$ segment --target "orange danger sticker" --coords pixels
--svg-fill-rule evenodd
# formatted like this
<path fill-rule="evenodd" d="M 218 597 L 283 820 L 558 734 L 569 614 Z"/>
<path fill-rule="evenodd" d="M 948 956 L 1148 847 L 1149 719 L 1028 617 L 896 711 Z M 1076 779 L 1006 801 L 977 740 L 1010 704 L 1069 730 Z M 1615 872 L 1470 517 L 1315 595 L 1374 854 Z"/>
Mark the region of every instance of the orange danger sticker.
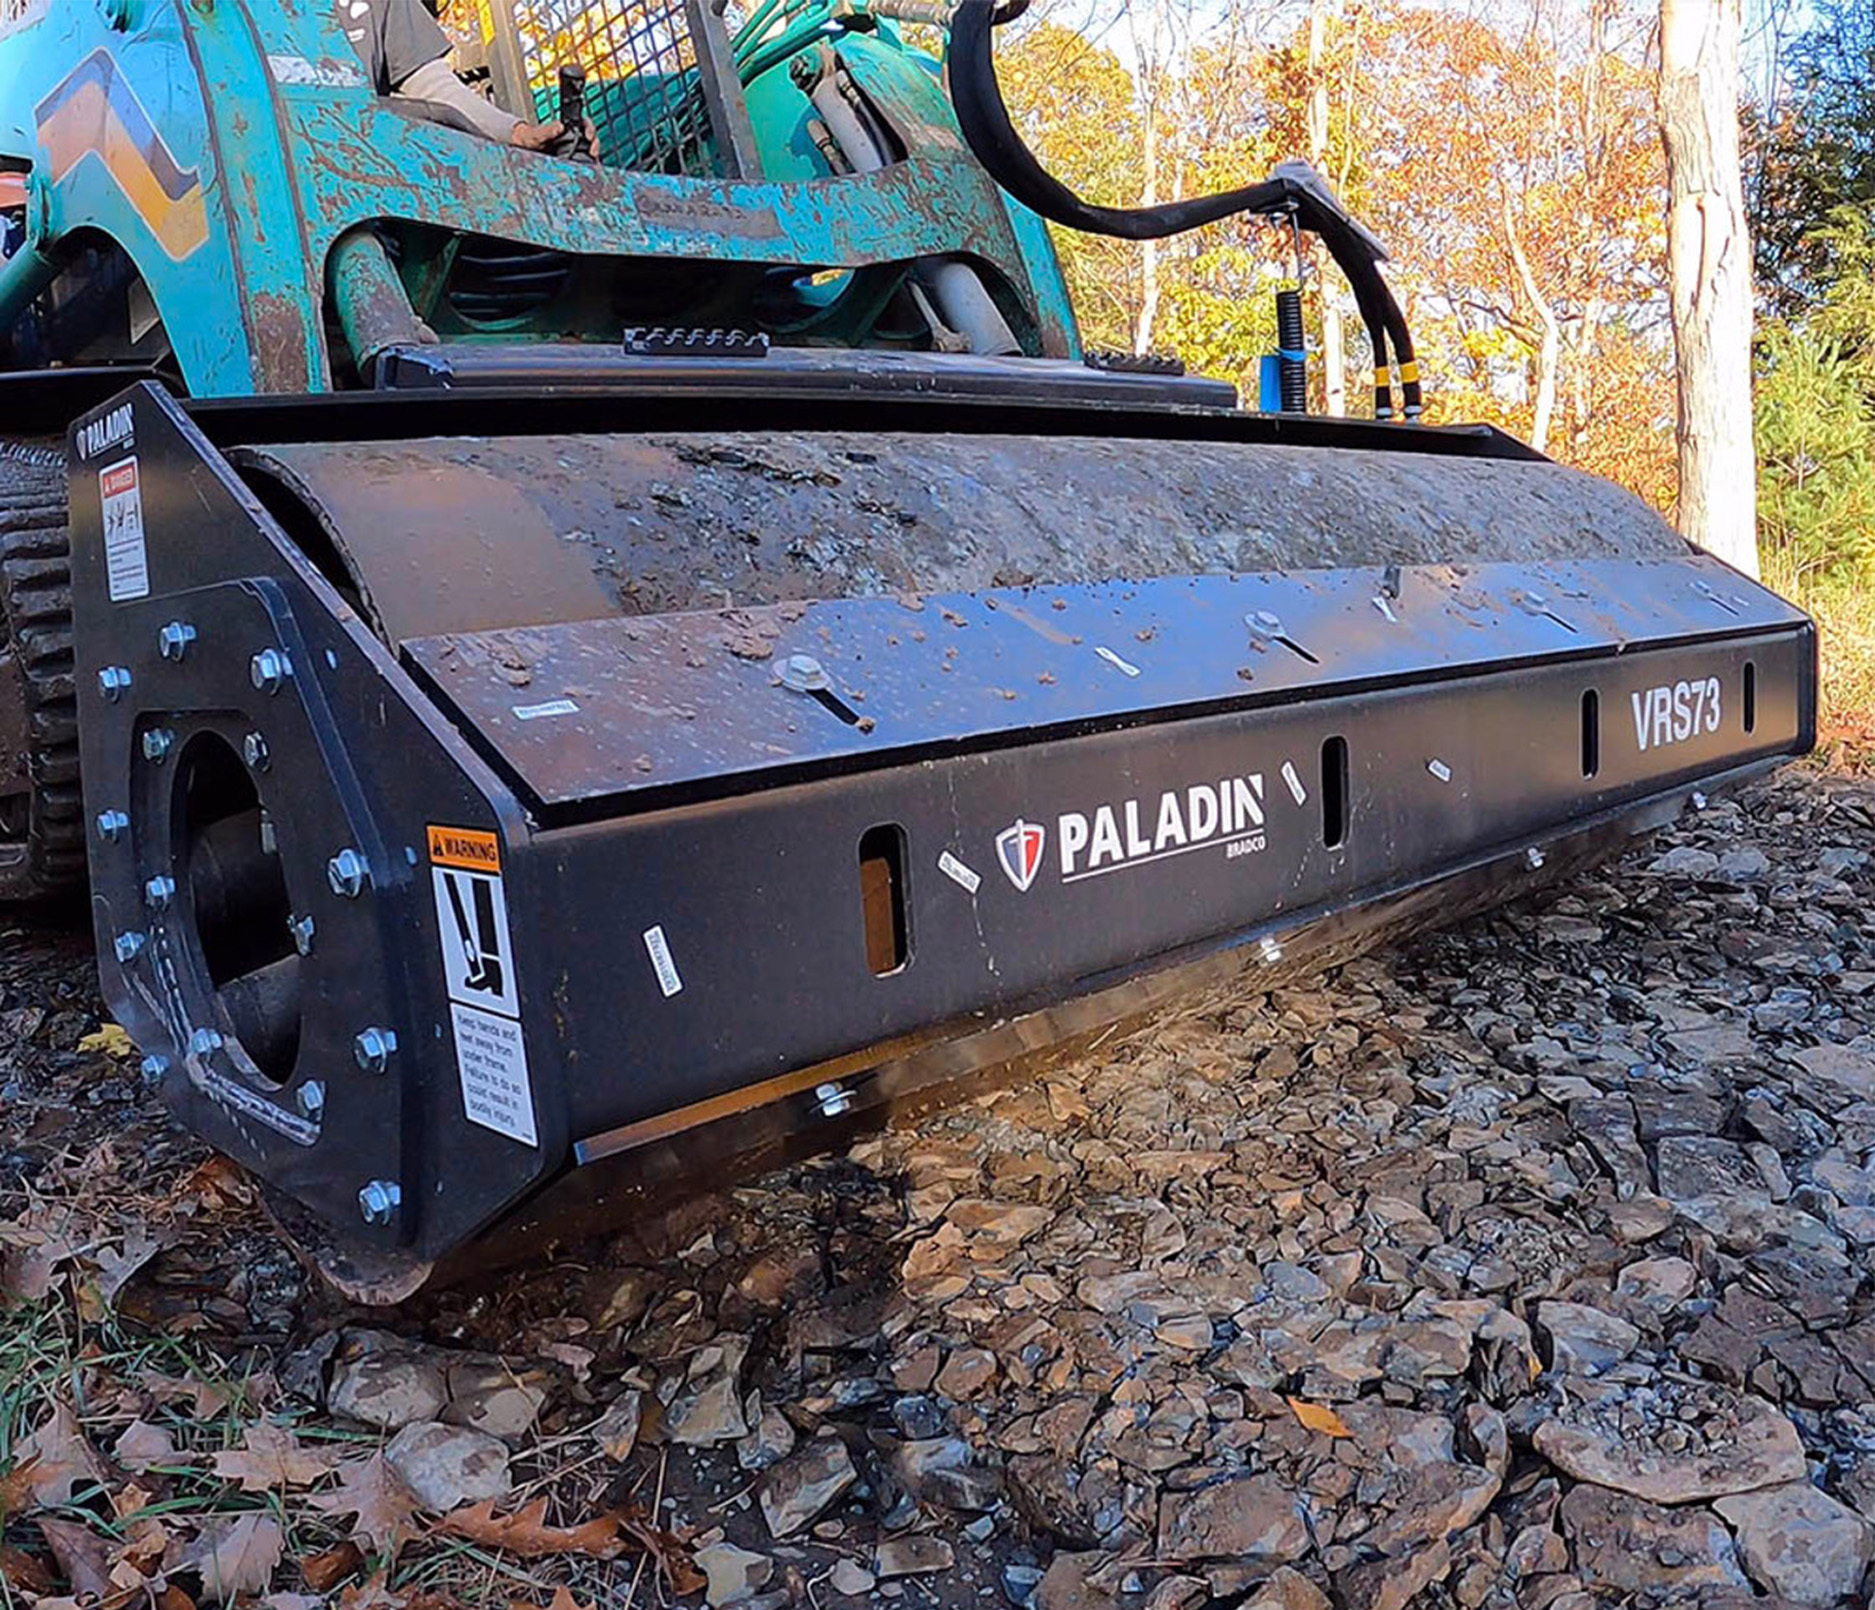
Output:
<path fill-rule="evenodd" d="M 479 830 L 433 825 L 427 827 L 429 858 L 433 864 L 499 876 L 501 870 L 498 839 L 495 834 Z"/>

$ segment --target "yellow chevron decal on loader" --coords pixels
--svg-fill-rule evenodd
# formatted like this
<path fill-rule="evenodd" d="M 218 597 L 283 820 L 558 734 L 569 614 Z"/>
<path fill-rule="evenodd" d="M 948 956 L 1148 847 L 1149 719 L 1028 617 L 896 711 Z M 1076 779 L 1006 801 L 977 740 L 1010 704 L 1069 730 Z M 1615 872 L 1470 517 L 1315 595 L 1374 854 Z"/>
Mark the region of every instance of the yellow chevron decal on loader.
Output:
<path fill-rule="evenodd" d="M 92 54 L 36 107 L 35 116 L 40 138 L 50 158 L 49 177 L 58 183 L 89 154 L 101 160 L 136 212 L 172 259 L 183 260 L 208 240 L 206 205 L 198 169 L 182 169 L 108 51 L 100 49 Z"/>

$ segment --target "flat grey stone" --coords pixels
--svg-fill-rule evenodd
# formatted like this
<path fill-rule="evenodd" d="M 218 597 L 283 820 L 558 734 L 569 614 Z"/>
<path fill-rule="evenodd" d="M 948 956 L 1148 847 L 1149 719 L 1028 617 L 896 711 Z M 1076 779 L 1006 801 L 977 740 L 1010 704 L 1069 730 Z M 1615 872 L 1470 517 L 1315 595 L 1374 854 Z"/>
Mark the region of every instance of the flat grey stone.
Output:
<path fill-rule="evenodd" d="M 386 1446 L 383 1456 L 425 1508 L 444 1514 L 464 1504 L 506 1497 L 512 1490 L 508 1447 L 503 1440 L 482 1431 L 432 1421 L 408 1424 Z"/>

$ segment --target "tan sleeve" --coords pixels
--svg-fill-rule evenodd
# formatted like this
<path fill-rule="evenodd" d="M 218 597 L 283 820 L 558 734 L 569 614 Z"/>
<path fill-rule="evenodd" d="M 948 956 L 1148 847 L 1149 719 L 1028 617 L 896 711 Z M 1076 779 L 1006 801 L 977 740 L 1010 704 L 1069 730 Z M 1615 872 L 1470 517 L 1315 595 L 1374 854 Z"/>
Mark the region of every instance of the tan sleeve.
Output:
<path fill-rule="evenodd" d="M 518 120 L 486 98 L 477 94 L 460 80 L 444 59 L 438 59 L 424 64 L 394 86 L 393 97 L 434 102 L 446 105 L 464 115 L 483 136 L 501 143 L 508 143 Z"/>

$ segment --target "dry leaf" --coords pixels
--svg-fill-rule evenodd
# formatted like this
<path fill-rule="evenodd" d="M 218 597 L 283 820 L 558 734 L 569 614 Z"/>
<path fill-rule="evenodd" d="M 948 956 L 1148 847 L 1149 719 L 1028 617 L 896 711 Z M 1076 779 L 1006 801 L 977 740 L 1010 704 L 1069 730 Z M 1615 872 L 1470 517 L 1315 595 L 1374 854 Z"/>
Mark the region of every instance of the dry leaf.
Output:
<path fill-rule="evenodd" d="M 104 1470 L 68 1406 L 56 1404 L 50 1418 L 30 1436 L 15 1445 L 14 1457 L 22 1463 L 33 1462 L 25 1483 L 34 1504 L 49 1507 L 69 1502 L 74 1492 L 104 1481 Z"/>
<path fill-rule="evenodd" d="M 19 1459 L 0 1475 L 0 1523 L 10 1514 L 24 1509 L 32 1500 L 32 1490 L 39 1462 L 36 1456 Z"/>
<path fill-rule="evenodd" d="M 75 1598 L 84 1599 L 88 1594 L 100 1601 L 111 1597 L 115 1590 L 111 1579 L 108 1541 L 81 1523 L 46 1516 L 39 1518 L 37 1524 Z"/>
<path fill-rule="evenodd" d="M 200 1570 L 204 1593 L 226 1603 L 243 1594 L 265 1590 L 283 1554 L 284 1538 L 280 1524 L 265 1511 L 252 1511 L 228 1525 L 208 1527 L 183 1558 L 182 1565 Z"/>
<path fill-rule="evenodd" d="M 380 1453 L 339 1466 L 340 1487 L 329 1493 L 314 1495 L 308 1501 L 312 1507 L 330 1516 L 354 1516 L 350 1536 L 369 1545 L 375 1550 L 396 1553 L 411 1532 L 418 1501 Z"/>
<path fill-rule="evenodd" d="M 146 1577 L 158 1575 L 171 1547 L 172 1537 L 169 1528 L 161 1518 L 148 1517 L 135 1523 L 126 1539 L 115 1551 L 115 1559 L 129 1565 Z"/>
<path fill-rule="evenodd" d="M 677 1538 L 646 1523 L 634 1507 L 624 1504 L 576 1527 L 555 1527 L 546 1522 L 547 1500 L 541 1497 L 513 1514 L 495 1515 L 493 1501 L 484 1501 L 449 1513 L 436 1524 L 435 1531 L 532 1558 L 573 1553 L 608 1560 L 630 1551 L 649 1553 L 673 1591 L 680 1596 L 700 1589 L 706 1582 Z"/>
<path fill-rule="evenodd" d="M 342 1610 L 408 1610 L 409 1600 L 408 1595 L 389 1591 L 384 1575 L 380 1574 L 364 1584 L 350 1584 L 341 1593 L 338 1603 Z"/>
<path fill-rule="evenodd" d="M 1307 1402 L 1296 1398 L 1287 1398 L 1286 1401 L 1298 1421 L 1307 1430 L 1334 1438 L 1347 1438 L 1353 1434 L 1332 1408 Z"/>
<path fill-rule="evenodd" d="M 207 1421 L 217 1418 L 232 1402 L 233 1394 L 227 1386 L 202 1380 L 185 1380 L 167 1376 L 155 1370 L 146 1369 L 139 1375 L 139 1383 L 160 1403 L 166 1404 L 184 1401 L 191 1403 L 193 1419 Z"/>
<path fill-rule="evenodd" d="M 510 1600 L 509 1610 L 594 1610 L 593 1606 L 583 1604 L 574 1597 L 569 1588 L 562 1584 L 556 1587 L 550 1605 L 544 1606 L 517 1598 Z"/>
<path fill-rule="evenodd" d="M 529 1558 L 569 1554 L 585 1555 L 599 1559 L 615 1559 L 633 1547 L 620 1530 L 620 1511 L 611 1511 L 575 1527 L 556 1527 L 546 1522 L 547 1500 L 543 1497 L 510 1514 L 496 1515 L 494 1500 L 485 1500 L 449 1513 L 438 1522 L 435 1531 Z"/>
<path fill-rule="evenodd" d="M 76 1049 L 83 1054 L 102 1054 L 121 1059 L 127 1058 L 135 1053 L 135 1045 L 129 1033 L 121 1026 L 114 1022 L 107 1021 L 95 1032 L 85 1035 L 78 1041 Z"/>
<path fill-rule="evenodd" d="M 113 1445 L 112 1457 L 120 1465 L 135 1474 L 142 1474 L 156 1466 L 174 1463 L 181 1457 L 170 1432 L 137 1418 L 130 1424 Z"/>
<path fill-rule="evenodd" d="M 86 1251 L 91 1239 L 91 1229 L 67 1204 L 36 1202 L 19 1220 L 0 1222 L 0 1306 L 13 1302 L 32 1302 L 46 1297 L 58 1266 Z"/>
<path fill-rule="evenodd" d="M 254 1492 L 312 1484 L 334 1471 L 342 1458 L 336 1451 L 316 1450 L 302 1445 L 291 1431 L 264 1421 L 247 1427 L 244 1435 L 245 1449 L 220 1452 L 213 1457 L 216 1475 L 239 1482 L 243 1491 Z"/>
<path fill-rule="evenodd" d="M 320 1594 L 328 1593 L 342 1581 L 356 1573 L 365 1563 L 365 1556 L 355 1543 L 348 1541 L 308 1557 L 300 1562 L 301 1571 L 307 1585 Z"/>
<path fill-rule="evenodd" d="M 258 1199 L 254 1183 L 237 1164 L 218 1153 L 199 1166 L 177 1189 L 178 1201 L 186 1207 L 224 1208 L 231 1206 L 250 1206 Z"/>
<path fill-rule="evenodd" d="M 30 1598 L 50 1596 L 58 1585 L 51 1573 L 40 1560 L 11 1545 L 0 1544 L 0 1582 Z"/>
<path fill-rule="evenodd" d="M 167 1239 L 151 1235 L 146 1225 L 138 1220 L 125 1228 L 121 1252 L 106 1246 L 93 1255 L 98 1268 L 98 1291 L 105 1304 L 114 1304 L 116 1297 L 132 1276 L 167 1245 Z"/>

